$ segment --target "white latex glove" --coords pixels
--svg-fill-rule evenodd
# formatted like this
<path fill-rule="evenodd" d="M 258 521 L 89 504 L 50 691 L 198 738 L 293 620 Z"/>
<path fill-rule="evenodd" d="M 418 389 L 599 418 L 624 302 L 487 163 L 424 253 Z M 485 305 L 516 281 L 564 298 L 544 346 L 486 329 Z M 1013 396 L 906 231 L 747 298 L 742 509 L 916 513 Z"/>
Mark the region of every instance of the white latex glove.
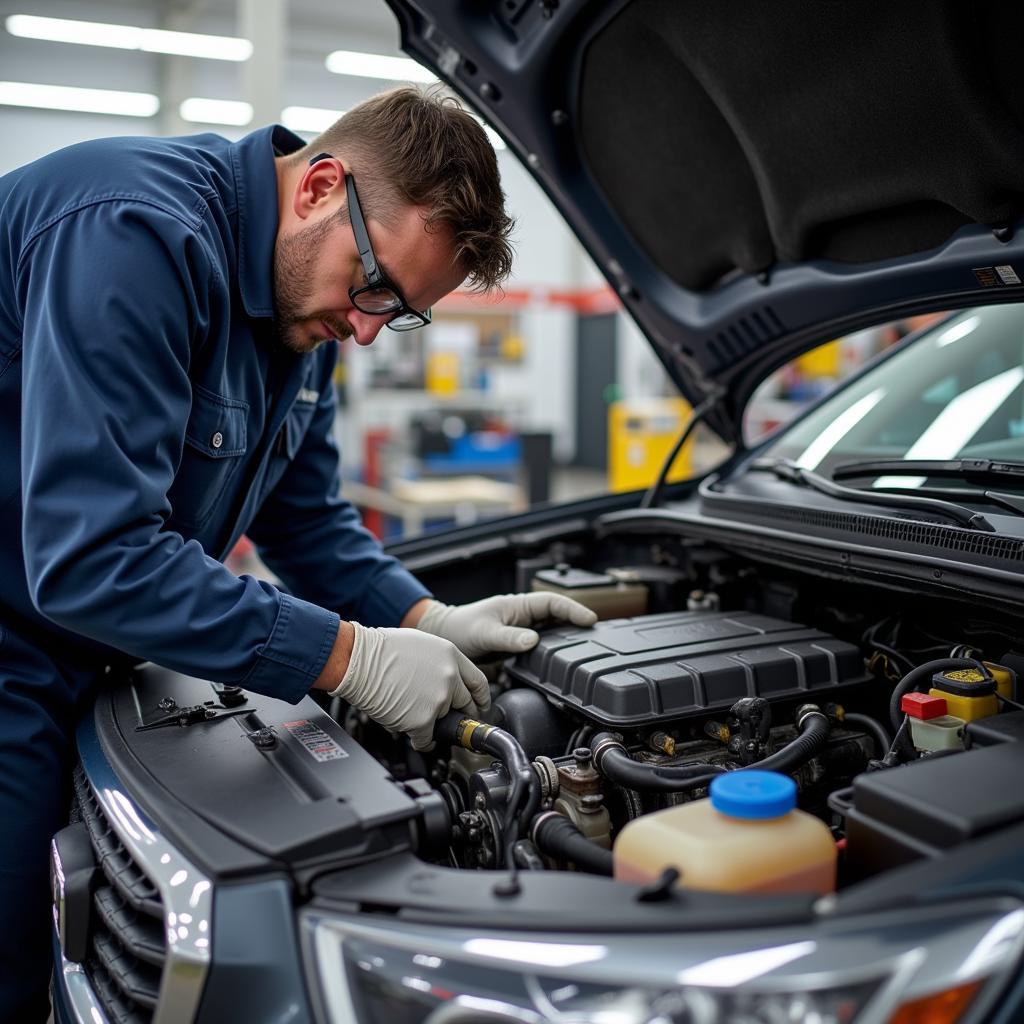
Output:
<path fill-rule="evenodd" d="M 451 606 L 432 600 L 418 622 L 416 628 L 451 641 L 469 658 L 476 659 L 495 652 L 519 653 L 530 649 L 538 643 L 540 637 L 530 626 L 553 618 L 583 627 L 592 626 L 597 620 L 596 613 L 573 600 L 564 596 L 545 592 L 495 596 L 465 605 Z"/>
<path fill-rule="evenodd" d="M 448 641 L 407 628 L 369 628 L 353 622 L 354 643 L 348 667 L 339 685 L 329 695 L 343 698 L 389 730 L 408 733 L 416 750 L 427 750 L 433 746 L 433 732 L 436 721 L 451 709 L 464 710 L 471 718 L 490 707 L 489 688 L 484 674 Z"/>

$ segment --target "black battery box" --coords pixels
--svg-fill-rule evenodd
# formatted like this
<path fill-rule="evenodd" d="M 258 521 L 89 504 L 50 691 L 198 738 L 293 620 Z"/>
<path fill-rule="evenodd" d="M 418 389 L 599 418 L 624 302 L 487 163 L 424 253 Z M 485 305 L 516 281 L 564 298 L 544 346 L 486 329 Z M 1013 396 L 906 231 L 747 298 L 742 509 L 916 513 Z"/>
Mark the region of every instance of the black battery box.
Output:
<path fill-rule="evenodd" d="M 935 858 L 959 844 L 1024 819 L 1024 788 L 1017 783 L 1024 773 L 1024 743 L 998 742 L 992 745 L 949 755 L 927 758 L 902 767 L 862 774 L 855 780 L 852 805 L 846 813 L 847 867 L 849 880 L 861 879 L 922 858 Z"/>

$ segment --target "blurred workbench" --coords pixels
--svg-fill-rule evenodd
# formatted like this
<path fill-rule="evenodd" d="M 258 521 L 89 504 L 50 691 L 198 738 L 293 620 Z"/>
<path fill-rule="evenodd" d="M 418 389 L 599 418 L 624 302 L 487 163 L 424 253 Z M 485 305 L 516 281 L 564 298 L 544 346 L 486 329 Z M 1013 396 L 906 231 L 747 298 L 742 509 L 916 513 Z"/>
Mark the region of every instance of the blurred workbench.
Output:
<path fill-rule="evenodd" d="M 496 515 L 524 511 L 525 503 L 522 488 L 516 484 L 497 481 L 481 476 L 468 475 L 450 478 L 434 478 L 419 480 L 395 479 L 389 490 L 371 486 L 356 480 L 345 480 L 341 495 L 357 506 L 400 519 L 404 538 L 422 534 L 426 520 L 451 519 L 459 526 L 475 523 L 486 514 Z"/>

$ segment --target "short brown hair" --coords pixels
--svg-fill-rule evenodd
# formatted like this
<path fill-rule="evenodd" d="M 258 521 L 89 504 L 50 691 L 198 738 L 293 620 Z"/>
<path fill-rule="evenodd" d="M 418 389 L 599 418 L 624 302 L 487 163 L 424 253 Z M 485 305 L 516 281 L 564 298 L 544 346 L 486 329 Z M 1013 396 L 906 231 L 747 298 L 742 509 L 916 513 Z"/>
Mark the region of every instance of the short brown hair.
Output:
<path fill-rule="evenodd" d="M 387 224 L 400 204 L 425 207 L 427 231 L 443 225 L 452 231 L 458 260 L 474 290 L 486 291 L 499 286 L 511 272 L 513 252 L 508 238 L 515 221 L 506 213 L 495 152 L 479 123 L 451 96 L 441 95 L 436 87 L 426 90 L 404 86 L 367 99 L 344 114 L 338 121 L 291 158 L 298 164 L 321 152 L 332 153 L 348 165 L 357 181 L 361 206 L 366 214 Z"/>

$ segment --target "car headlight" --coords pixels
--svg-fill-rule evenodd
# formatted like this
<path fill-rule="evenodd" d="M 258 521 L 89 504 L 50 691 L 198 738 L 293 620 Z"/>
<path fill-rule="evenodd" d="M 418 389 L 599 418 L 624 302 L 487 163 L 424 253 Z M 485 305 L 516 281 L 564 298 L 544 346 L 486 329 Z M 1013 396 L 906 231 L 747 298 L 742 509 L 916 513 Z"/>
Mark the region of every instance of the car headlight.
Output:
<path fill-rule="evenodd" d="M 684 919 L 676 933 L 558 935 L 496 930 L 488 932 L 310 910 L 303 915 L 304 946 L 319 980 L 323 1011 L 332 1024 L 504 1024 L 865 1024 L 888 1021 L 898 1024 L 964 1024 L 981 1018 L 1017 964 L 1024 944 L 1024 910 L 1016 900 L 989 899 L 945 903 L 941 906 L 851 917 L 825 916 L 803 928 L 687 933 Z"/>

